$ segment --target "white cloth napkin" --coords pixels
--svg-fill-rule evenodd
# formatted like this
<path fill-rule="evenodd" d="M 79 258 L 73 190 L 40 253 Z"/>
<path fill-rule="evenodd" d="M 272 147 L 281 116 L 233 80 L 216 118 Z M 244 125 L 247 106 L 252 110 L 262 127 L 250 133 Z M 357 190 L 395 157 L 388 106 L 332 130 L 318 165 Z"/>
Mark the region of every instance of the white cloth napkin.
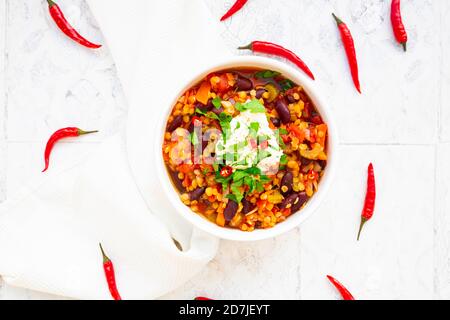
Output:
<path fill-rule="evenodd" d="M 101 144 L 101 148 L 84 160 L 69 164 L 64 170 L 50 172 L 38 181 L 33 182 L 0 207 L 0 273 L 9 284 L 69 297 L 85 299 L 110 299 L 104 276 L 98 243 L 102 242 L 107 253 L 115 264 L 118 287 L 124 299 L 155 298 L 174 289 L 200 271 L 216 254 L 218 239 L 194 229 L 178 216 L 159 188 L 155 168 L 155 145 L 160 139 L 155 123 L 161 119 L 161 111 L 170 103 L 176 92 L 199 69 L 229 54 L 220 39 L 220 28 L 201 0 L 148 1 L 144 0 L 113 1 L 107 0 L 89 0 L 90 7 L 98 22 L 114 58 L 129 105 L 129 116 L 126 131 Z M 178 250 L 172 238 L 182 244 L 183 251 Z"/>

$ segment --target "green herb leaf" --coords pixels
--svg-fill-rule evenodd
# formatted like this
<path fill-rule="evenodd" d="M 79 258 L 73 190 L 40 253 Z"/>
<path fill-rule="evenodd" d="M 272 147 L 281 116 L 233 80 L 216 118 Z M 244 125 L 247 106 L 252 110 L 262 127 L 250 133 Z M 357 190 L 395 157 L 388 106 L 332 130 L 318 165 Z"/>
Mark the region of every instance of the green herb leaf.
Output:
<path fill-rule="evenodd" d="M 279 134 L 282 135 L 287 135 L 289 133 L 286 129 L 282 128 L 279 129 Z"/>
<path fill-rule="evenodd" d="M 216 119 L 214 120 L 219 120 L 219 118 L 215 113 L 211 112 L 206 112 L 198 108 L 196 108 L 196 113 L 202 115 L 206 116 L 207 118 Z"/>
<path fill-rule="evenodd" d="M 189 140 L 191 141 L 192 145 L 196 146 L 197 145 L 199 144 L 199 140 L 195 131 L 193 131 L 189 136 Z"/>
<path fill-rule="evenodd" d="M 239 201 L 238 201 L 237 197 L 233 194 L 228 194 L 226 197 L 226 198 L 231 200 L 239 204 L 241 202 Z"/>
<path fill-rule="evenodd" d="M 265 107 L 263 106 L 259 100 L 255 99 L 254 99 L 249 102 L 244 104 L 240 103 L 239 102 L 235 104 L 235 107 L 238 111 L 242 112 L 249 111 L 252 113 L 265 113 L 266 111 Z"/>
<path fill-rule="evenodd" d="M 286 165 L 288 162 L 287 155 L 285 154 L 283 154 L 280 159 L 280 165 Z"/>
<path fill-rule="evenodd" d="M 260 126 L 258 122 L 253 122 L 251 123 L 250 124 L 249 131 L 249 135 L 253 138 L 257 138 L 259 127 Z"/>
<path fill-rule="evenodd" d="M 220 97 L 216 96 L 217 97 L 213 99 L 212 102 L 212 103 L 216 109 L 220 109 L 222 100 L 221 99 Z"/>
<path fill-rule="evenodd" d="M 285 79 L 279 82 L 279 83 L 281 87 L 284 91 L 286 91 L 293 88 L 294 86 L 295 88 L 295 83 L 288 79 Z"/>
<path fill-rule="evenodd" d="M 266 184 L 272 181 L 271 180 L 268 176 L 264 175 L 261 175 L 259 179 L 260 182 L 264 184 Z"/>
<path fill-rule="evenodd" d="M 261 174 L 261 170 L 257 167 L 252 167 L 250 168 L 244 170 L 244 171 L 249 174 L 252 175 L 259 175 Z"/>
<path fill-rule="evenodd" d="M 278 76 L 282 74 L 280 73 L 275 71 L 269 70 L 262 70 L 264 71 L 260 71 L 255 74 L 255 77 L 260 79 L 264 79 L 273 78 Z"/>
<path fill-rule="evenodd" d="M 264 191 L 265 190 L 263 185 L 260 181 L 256 181 L 256 188 L 255 188 L 258 193 L 259 191 L 259 193 Z"/>

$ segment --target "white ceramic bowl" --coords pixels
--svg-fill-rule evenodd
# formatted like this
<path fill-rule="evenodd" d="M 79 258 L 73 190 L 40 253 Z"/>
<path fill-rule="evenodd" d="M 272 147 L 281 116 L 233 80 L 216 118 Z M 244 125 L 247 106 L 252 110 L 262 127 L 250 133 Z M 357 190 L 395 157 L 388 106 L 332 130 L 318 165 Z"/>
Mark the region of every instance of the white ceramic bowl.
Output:
<path fill-rule="evenodd" d="M 337 160 L 337 134 L 333 118 L 330 113 L 330 109 L 324 100 L 314 83 L 300 71 L 291 66 L 272 59 L 255 56 L 238 56 L 208 67 L 192 77 L 192 81 L 174 95 L 172 105 L 166 106 L 165 115 L 159 129 L 161 139 L 156 152 L 158 168 L 157 169 L 161 184 L 169 200 L 181 217 L 187 220 L 196 227 L 219 238 L 238 241 L 255 241 L 275 237 L 293 229 L 305 221 L 318 207 L 323 200 L 331 184 Z M 245 232 L 235 229 L 221 227 L 209 221 L 191 210 L 181 202 L 178 191 L 174 187 L 167 172 L 161 152 L 165 129 L 167 120 L 178 98 L 187 90 L 196 84 L 211 72 L 227 69 L 242 68 L 247 68 L 267 69 L 281 72 L 283 76 L 302 86 L 309 96 L 325 122 L 329 128 L 328 146 L 327 148 L 328 160 L 325 172 L 319 184 L 319 190 L 307 203 L 305 207 L 281 223 L 277 224 L 272 229 L 259 229 L 252 232 Z"/>

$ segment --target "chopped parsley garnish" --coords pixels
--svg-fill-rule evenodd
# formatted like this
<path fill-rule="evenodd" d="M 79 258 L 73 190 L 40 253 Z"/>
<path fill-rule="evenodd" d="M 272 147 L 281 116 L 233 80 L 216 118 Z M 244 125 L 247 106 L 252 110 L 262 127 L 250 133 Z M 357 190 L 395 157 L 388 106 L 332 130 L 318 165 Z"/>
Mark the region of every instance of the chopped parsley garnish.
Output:
<path fill-rule="evenodd" d="M 264 79 L 273 78 L 278 76 L 282 74 L 280 73 L 275 71 L 269 70 L 262 70 L 264 71 L 260 71 L 255 74 L 255 77 L 260 79 Z"/>
<path fill-rule="evenodd" d="M 212 101 L 212 103 L 216 109 L 220 109 L 222 100 L 221 101 L 220 97 L 216 96 Z"/>
<path fill-rule="evenodd" d="M 191 134 L 190 132 L 189 138 L 190 142 L 195 146 L 199 144 L 199 140 L 197 135 L 195 131 L 194 130 Z"/>
<path fill-rule="evenodd" d="M 295 85 L 295 83 L 288 79 L 285 79 L 279 82 L 279 83 L 281 87 L 284 90 L 282 91 L 286 91 L 293 88 Z"/>
<path fill-rule="evenodd" d="M 288 162 L 287 155 L 285 154 L 283 154 L 280 159 L 280 165 L 286 165 Z"/>
<path fill-rule="evenodd" d="M 223 112 L 218 115 L 212 112 L 206 112 L 198 108 L 196 108 L 196 113 L 197 113 L 211 119 L 218 120 L 222 129 L 225 141 L 231 129 L 230 127 L 230 123 L 232 119 L 232 116 L 227 114 Z"/>
<path fill-rule="evenodd" d="M 263 106 L 259 100 L 255 99 L 251 100 L 251 101 L 244 104 L 240 103 L 239 102 L 235 104 L 235 108 L 240 112 L 249 111 L 252 113 L 265 113 L 266 111 L 265 107 Z"/>
<path fill-rule="evenodd" d="M 258 134 L 258 132 L 260 125 L 258 122 L 254 122 L 250 123 L 249 131 L 249 135 L 254 138 L 256 138 Z"/>
<path fill-rule="evenodd" d="M 241 191 L 243 186 L 248 186 L 247 194 L 252 194 L 255 190 L 259 192 L 264 191 L 264 185 L 271 181 L 270 178 L 262 174 L 260 169 L 256 167 L 252 167 L 244 170 L 237 170 L 229 177 L 225 178 L 221 176 L 219 171 L 216 172 L 216 181 L 222 184 L 223 189 L 226 189 L 229 185 L 231 193 L 226 197 L 229 199 L 238 203 L 240 203 L 245 196 L 245 192 Z"/>

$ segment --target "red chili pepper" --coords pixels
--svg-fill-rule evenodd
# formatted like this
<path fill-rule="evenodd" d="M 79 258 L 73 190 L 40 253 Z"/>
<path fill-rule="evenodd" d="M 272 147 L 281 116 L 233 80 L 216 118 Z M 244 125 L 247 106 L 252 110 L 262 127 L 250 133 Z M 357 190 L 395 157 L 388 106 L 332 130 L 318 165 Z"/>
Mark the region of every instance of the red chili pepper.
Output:
<path fill-rule="evenodd" d="M 233 172 L 233 171 L 232 167 L 228 166 L 224 166 L 220 171 L 220 175 L 225 178 L 230 177 Z"/>
<path fill-rule="evenodd" d="M 107 257 L 103 249 L 101 244 L 99 244 L 103 258 L 103 266 L 109 290 L 114 300 L 122 300 L 122 299 L 118 291 L 116 284 L 114 268 L 112 261 Z"/>
<path fill-rule="evenodd" d="M 220 20 L 221 21 L 223 21 L 227 19 L 233 15 L 241 9 L 248 1 L 249 0 L 237 0 L 231 8 L 225 13 Z"/>
<path fill-rule="evenodd" d="M 348 290 L 348 289 L 344 287 L 341 283 L 331 276 L 330 275 L 326 275 L 329 280 L 335 287 L 339 292 L 344 300 L 355 300 L 353 296 Z"/>
<path fill-rule="evenodd" d="M 82 36 L 69 24 L 60 8 L 55 2 L 51 0 L 47 0 L 49 7 L 49 11 L 52 18 L 63 33 L 73 40 L 84 46 L 89 48 L 96 49 L 101 47 L 101 45 L 95 44 L 89 41 Z"/>
<path fill-rule="evenodd" d="M 338 26 L 344 46 L 350 67 L 353 80 L 356 88 L 359 93 L 361 93 L 359 77 L 358 65 L 354 41 L 351 33 L 347 25 L 333 13 L 333 16 Z"/>
<path fill-rule="evenodd" d="M 403 46 L 405 53 L 407 50 L 407 42 L 408 38 L 407 33 L 402 20 L 401 9 L 401 5 L 400 0 L 392 0 L 391 7 L 391 20 L 394 33 L 396 40 Z"/>
<path fill-rule="evenodd" d="M 44 156 L 45 158 L 45 167 L 43 171 L 42 172 L 48 171 L 50 155 L 55 143 L 64 138 L 71 137 L 77 137 L 77 136 L 89 134 L 99 132 L 97 131 L 84 131 L 78 128 L 74 127 L 67 127 L 69 128 L 64 128 L 56 131 L 56 132 L 52 134 L 47 143 Z"/>
<path fill-rule="evenodd" d="M 374 213 L 375 202 L 376 198 L 376 188 L 374 170 L 373 164 L 371 163 L 368 168 L 367 190 L 366 195 L 364 206 L 361 217 L 361 221 L 360 228 L 358 234 L 358 240 L 359 242 L 361 232 L 365 223 L 371 219 Z"/>
<path fill-rule="evenodd" d="M 277 56 L 282 57 L 290 61 L 299 67 L 303 71 L 312 79 L 315 80 L 314 76 L 309 68 L 302 60 L 302 59 L 293 52 L 279 45 L 273 43 L 260 41 L 254 41 L 246 46 L 239 47 L 238 49 L 243 50 L 247 49 L 256 52 L 273 55 Z"/>
<path fill-rule="evenodd" d="M 197 297 L 193 300 L 203 301 L 212 300 L 214 300 L 206 297 L 205 297 Z"/>

